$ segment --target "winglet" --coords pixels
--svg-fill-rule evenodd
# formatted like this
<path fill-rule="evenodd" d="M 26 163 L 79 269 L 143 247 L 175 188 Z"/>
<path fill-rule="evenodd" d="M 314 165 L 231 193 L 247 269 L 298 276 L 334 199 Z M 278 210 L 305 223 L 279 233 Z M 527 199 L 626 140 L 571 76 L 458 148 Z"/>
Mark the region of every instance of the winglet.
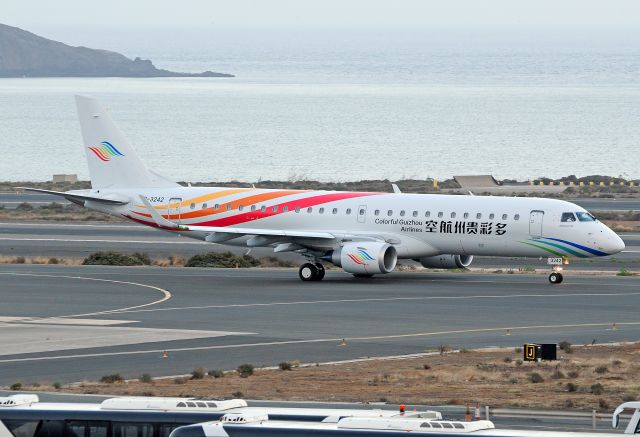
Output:
<path fill-rule="evenodd" d="M 396 194 L 401 194 L 401 191 L 397 184 L 393 183 L 391 184 L 394 192 Z"/>
<path fill-rule="evenodd" d="M 161 216 L 158 212 L 150 203 L 145 196 L 139 194 L 139 197 L 149 212 L 151 216 L 157 225 L 164 228 L 168 228 L 177 229 L 182 227 L 176 223 L 170 221 Z"/>

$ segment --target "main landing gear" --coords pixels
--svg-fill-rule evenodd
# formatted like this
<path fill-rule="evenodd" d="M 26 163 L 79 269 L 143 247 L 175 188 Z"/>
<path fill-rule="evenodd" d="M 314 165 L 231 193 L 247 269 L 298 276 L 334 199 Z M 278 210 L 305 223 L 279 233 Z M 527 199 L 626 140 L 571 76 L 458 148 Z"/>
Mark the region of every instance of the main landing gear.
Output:
<path fill-rule="evenodd" d="M 323 279 L 325 275 L 325 270 L 324 266 L 320 263 L 305 263 L 300 267 L 299 272 L 299 276 L 302 281 L 319 281 Z"/>

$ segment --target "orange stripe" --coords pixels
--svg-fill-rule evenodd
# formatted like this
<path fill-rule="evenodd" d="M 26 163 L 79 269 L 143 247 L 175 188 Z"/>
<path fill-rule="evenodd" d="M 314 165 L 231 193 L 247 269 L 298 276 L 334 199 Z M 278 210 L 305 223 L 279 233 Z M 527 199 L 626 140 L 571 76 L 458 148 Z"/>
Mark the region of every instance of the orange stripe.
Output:
<path fill-rule="evenodd" d="M 213 208 L 201 209 L 183 213 L 178 217 L 177 215 L 163 216 L 169 220 L 174 219 L 187 219 L 203 217 L 227 212 L 227 206 L 231 204 L 231 211 L 237 210 L 239 206 L 249 207 L 254 204 L 294 194 L 301 193 L 300 189 L 283 191 L 271 192 L 259 194 L 220 204 L 218 209 L 214 210 Z"/>
<path fill-rule="evenodd" d="M 181 202 L 175 202 L 170 204 L 164 205 L 154 206 L 154 209 L 158 210 L 162 210 L 172 208 L 180 207 L 188 205 L 192 203 L 199 203 L 223 197 L 228 195 L 232 195 L 238 193 L 246 191 L 250 191 L 255 190 L 250 188 L 238 188 L 234 189 L 230 189 L 224 190 L 217 192 L 204 195 L 190 199 L 185 200 Z M 141 208 L 145 208 L 145 205 L 139 204 L 135 207 Z"/>

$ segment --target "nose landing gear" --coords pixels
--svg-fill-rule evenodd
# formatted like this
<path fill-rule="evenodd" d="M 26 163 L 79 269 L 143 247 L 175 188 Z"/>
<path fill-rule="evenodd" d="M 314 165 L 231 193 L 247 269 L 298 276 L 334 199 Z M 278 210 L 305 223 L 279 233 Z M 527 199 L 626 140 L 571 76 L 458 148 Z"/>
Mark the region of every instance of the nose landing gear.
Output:
<path fill-rule="evenodd" d="M 557 272 L 552 272 L 549 276 L 549 282 L 552 284 L 558 284 L 562 282 L 563 280 L 563 276 L 561 273 Z"/>
<path fill-rule="evenodd" d="M 548 264 L 552 265 L 552 272 L 548 277 L 550 284 L 558 284 L 562 283 L 563 279 L 562 271 L 563 269 L 562 264 L 568 264 L 569 262 L 568 258 L 563 257 L 561 258 L 548 258 Z"/>

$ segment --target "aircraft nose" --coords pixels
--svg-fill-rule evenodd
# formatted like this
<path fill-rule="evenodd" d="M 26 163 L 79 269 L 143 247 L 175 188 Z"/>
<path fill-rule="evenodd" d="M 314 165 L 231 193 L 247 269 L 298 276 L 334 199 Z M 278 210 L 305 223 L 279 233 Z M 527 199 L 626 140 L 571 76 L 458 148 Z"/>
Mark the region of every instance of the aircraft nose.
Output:
<path fill-rule="evenodd" d="M 614 232 L 610 230 L 607 234 L 604 244 L 605 250 L 610 254 L 618 253 L 624 250 L 626 246 L 624 242 L 621 237 Z"/>

